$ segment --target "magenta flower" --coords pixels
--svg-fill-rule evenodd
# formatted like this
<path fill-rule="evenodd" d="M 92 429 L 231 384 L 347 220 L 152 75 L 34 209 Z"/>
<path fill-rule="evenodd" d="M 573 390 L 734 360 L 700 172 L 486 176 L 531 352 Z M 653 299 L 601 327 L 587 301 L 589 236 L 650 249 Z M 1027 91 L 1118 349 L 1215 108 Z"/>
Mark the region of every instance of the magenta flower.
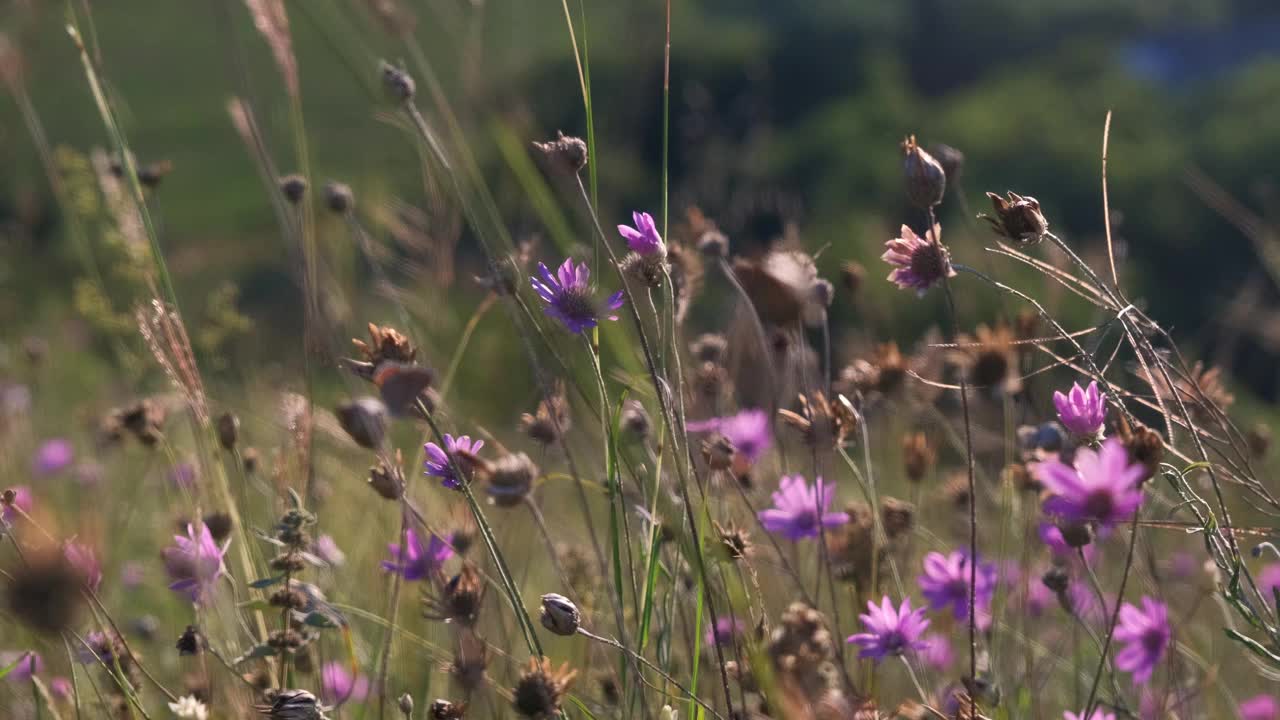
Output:
<path fill-rule="evenodd" d="M 71 682 L 67 677 L 62 676 L 58 676 L 51 679 L 49 683 L 49 689 L 54 698 L 60 700 L 69 700 L 72 696 L 73 690 L 73 686 Z"/>
<path fill-rule="evenodd" d="M 1272 563 L 1263 568 L 1258 574 L 1255 580 L 1255 583 L 1265 600 L 1269 602 L 1274 602 L 1274 592 L 1280 592 L 1280 563 Z"/>
<path fill-rule="evenodd" d="M 645 212 L 635 211 L 633 215 L 634 228 L 624 225 L 617 225 L 618 232 L 627 242 L 630 249 L 641 256 L 666 256 L 666 247 L 656 227 L 654 220 L 651 215 Z"/>
<path fill-rule="evenodd" d="M 71 465 L 74 459 L 74 450 L 72 444 L 64 438 L 54 438 L 46 441 L 39 446 L 32 461 L 32 471 L 35 476 L 46 477 L 60 473 Z"/>
<path fill-rule="evenodd" d="M 530 277 L 531 285 L 546 305 L 544 313 L 562 323 L 570 332 L 577 333 L 596 327 L 602 315 L 610 320 L 617 320 L 617 315 L 603 315 L 607 311 L 619 309 L 623 303 L 623 292 L 619 291 L 610 296 L 601 308 L 594 297 L 589 283 L 590 271 L 585 262 L 575 266 L 571 257 L 567 258 L 553 275 L 544 263 L 538 263 L 540 278 Z"/>
<path fill-rule="evenodd" d="M 950 667 L 953 661 L 953 653 L 951 641 L 947 636 L 939 633 L 931 633 L 922 638 L 923 648 L 917 652 L 917 657 L 927 666 L 939 671 L 944 671 Z"/>
<path fill-rule="evenodd" d="M 927 239 L 919 237 L 904 224 L 901 228 L 901 237 L 886 242 L 886 252 L 880 257 L 895 268 L 887 278 L 902 289 L 914 289 L 922 297 L 929 288 L 945 279 L 957 275 L 951 265 L 949 253 L 940 243 L 940 227 L 936 224 Z"/>
<path fill-rule="evenodd" d="M 1086 718 L 1085 711 L 1082 710 L 1079 714 L 1071 712 L 1064 712 L 1064 720 L 1116 720 L 1116 716 L 1112 713 L 1106 713 L 1100 708 L 1093 710 L 1093 713 Z"/>
<path fill-rule="evenodd" d="M 311 549 L 313 553 L 329 566 L 334 567 L 341 566 L 345 561 L 346 556 L 331 536 L 326 534 L 317 537 L 313 543 Z"/>
<path fill-rule="evenodd" d="M 1277 720 L 1280 716 L 1280 702 L 1270 695 L 1258 695 L 1241 702 L 1238 707 L 1238 714 L 1242 720 Z"/>
<path fill-rule="evenodd" d="M 1141 609 L 1127 602 L 1120 607 L 1119 621 L 1114 633 L 1115 640 L 1126 645 L 1115 657 L 1116 668 L 1132 674 L 1134 683 L 1140 685 L 1147 682 L 1164 655 L 1171 639 L 1171 629 L 1168 623 L 1167 605 L 1144 595 Z"/>
<path fill-rule="evenodd" d="M 1053 401 L 1057 410 L 1059 420 L 1066 429 L 1078 438 L 1089 439 L 1097 437 L 1103 430 L 1106 412 L 1106 403 L 1096 381 L 1091 381 L 1087 389 L 1083 389 L 1076 382 L 1067 395 L 1055 390 Z"/>
<path fill-rule="evenodd" d="M 731 643 L 734 637 L 742 634 L 745 629 L 744 624 L 736 618 L 729 616 L 722 616 L 710 627 L 705 632 L 703 644 L 709 647 L 715 645 L 726 645 Z"/>
<path fill-rule="evenodd" d="M 468 481 L 472 462 L 466 457 L 476 455 L 484 445 L 484 440 L 474 440 L 465 435 L 455 438 L 449 434 L 444 434 L 444 449 L 432 442 L 426 443 L 425 450 L 427 457 L 424 463 L 425 475 L 440 478 L 443 486 L 452 489 L 460 489 L 462 481 Z M 459 477 L 454 468 L 456 464 L 465 477 Z"/>
<path fill-rule="evenodd" d="M 453 551 L 444 541 L 434 534 L 430 536 L 429 543 L 424 546 L 421 539 L 413 529 L 406 530 L 404 547 L 396 543 L 388 544 L 390 559 L 384 561 L 380 564 L 384 571 L 399 574 L 407 581 L 415 581 L 434 576 L 440 572 L 445 562 L 453 555 Z"/>
<path fill-rule="evenodd" d="M 321 675 L 322 695 L 326 702 L 333 705 L 341 705 L 349 701 L 362 702 L 369 696 L 370 684 L 368 677 L 363 674 L 353 675 L 341 662 L 328 662 L 323 665 Z"/>
<path fill-rule="evenodd" d="M 718 432 L 733 445 L 734 451 L 749 464 L 757 462 L 770 447 L 772 440 L 768 413 L 759 409 L 747 409 L 730 416 L 691 422 L 686 425 L 689 432 Z"/>
<path fill-rule="evenodd" d="M 909 598 L 904 598 L 899 608 L 895 609 L 886 594 L 878 607 L 872 600 L 867 602 L 868 613 L 860 615 L 865 631 L 848 637 L 847 642 L 859 645 L 862 649 L 859 656 L 873 658 L 878 662 L 890 656 L 900 655 L 911 650 L 922 650 L 928 645 L 919 638 L 930 623 L 923 608 L 912 610 Z"/>
<path fill-rule="evenodd" d="M 930 552 L 923 560 L 924 573 L 917 581 L 932 610 L 940 610 L 950 606 L 956 619 L 963 620 L 968 619 L 970 578 L 969 555 L 963 551 L 954 551 L 945 556 L 938 552 Z M 976 568 L 975 607 L 979 609 L 986 607 L 992 599 L 999 574 L 994 563 L 979 561 Z"/>
<path fill-rule="evenodd" d="M 188 489 L 194 487 L 198 479 L 198 472 L 196 467 L 192 462 L 183 461 L 173 466 L 170 470 L 168 477 L 169 481 L 177 488 L 182 489 Z"/>
<path fill-rule="evenodd" d="M 765 529 L 771 532 L 781 534 L 792 541 L 819 536 L 821 526 L 832 527 L 848 523 L 850 519 L 848 513 L 828 511 L 834 496 L 829 486 L 825 486 L 822 478 L 818 477 L 813 487 L 809 486 L 802 475 L 794 475 L 781 477 L 779 489 L 772 494 L 775 507 L 758 512 L 758 517 Z"/>
<path fill-rule="evenodd" d="M 103 577 L 100 563 L 93 548 L 85 544 L 68 541 L 63 546 L 64 555 L 69 563 L 82 577 L 86 588 L 92 593 L 96 593 L 100 587 Z"/>
<path fill-rule="evenodd" d="M 12 505 L 5 505 L 0 512 L 0 517 L 6 525 L 11 525 L 17 522 L 21 516 L 20 509 L 22 513 L 29 513 L 32 508 L 32 497 L 30 489 L 26 486 L 16 486 L 11 488 L 14 493 Z"/>
<path fill-rule="evenodd" d="M 5 668 L 18 663 L 7 676 L 8 681 L 18 683 L 27 683 L 37 674 L 43 672 L 44 668 L 42 657 L 34 651 L 7 651 L 0 653 L 0 668 Z"/>
<path fill-rule="evenodd" d="M 1119 440 L 1113 438 L 1104 442 L 1099 451 L 1084 447 L 1076 449 L 1073 468 L 1056 459 L 1033 464 L 1033 471 L 1036 477 L 1052 495 L 1044 504 L 1045 511 L 1073 520 L 1095 522 L 1104 527 L 1109 527 L 1132 516 L 1144 499 L 1139 484 L 1146 472 L 1141 464 L 1130 464 L 1127 452 Z"/>
<path fill-rule="evenodd" d="M 207 526 L 201 521 L 198 525 L 187 524 L 187 536 L 174 535 L 174 544 L 162 550 L 162 556 L 167 574 L 171 580 L 170 589 L 186 597 L 195 604 L 201 604 L 215 588 L 217 580 L 227 571 L 223 560 L 230 538 L 220 547 L 214 540 Z"/>

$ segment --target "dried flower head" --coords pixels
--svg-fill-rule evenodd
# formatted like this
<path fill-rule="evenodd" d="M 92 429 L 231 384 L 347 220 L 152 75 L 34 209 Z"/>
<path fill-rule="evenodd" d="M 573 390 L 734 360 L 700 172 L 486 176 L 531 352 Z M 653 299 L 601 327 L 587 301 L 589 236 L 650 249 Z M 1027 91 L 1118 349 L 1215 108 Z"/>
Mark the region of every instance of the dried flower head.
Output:
<path fill-rule="evenodd" d="M 427 716 L 428 720 L 462 720 L 465 716 L 467 708 L 467 703 L 457 703 L 444 699 L 437 699 L 429 706 Z M 405 714 L 407 718 L 411 715 L 412 709 Z"/>
<path fill-rule="evenodd" d="M 580 137 L 566 136 L 562 131 L 558 131 L 555 139 L 544 142 L 533 142 L 532 146 L 541 154 L 551 171 L 570 176 L 576 175 L 588 165 L 588 146 Z"/>
<path fill-rule="evenodd" d="M 902 454 L 905 473 L 908 479 L 914 482 L 920 482 L 933 469 L 937 461 L 937 453 L 928 440 L 927 436 L 922 432 L 906 433 L 902 439 Z"/>
<path fill-rule="evenodd" d="M 957 341 L 958 348 L 950 354 L 951 360 L 959 366 L 974 387 L 987 389 L 999 396 L 1014 396 L 1023 389 L 1023 380 L 1020 374 L 1020 360 L 1015 337 L 1011 326 L 1002 319 L 989 326 L 985 324 L 978 325 L 973 336 L 961 335 Z"/>
<path fill-rule="evenodd" d="M 281 177 L 278 181 L 278 185 L 281 192 L 288 202 L 295 205 L 299 204 L 305 196 L 308 186 L 307 180 L 303 176 L 296 174 L 292 174 Z"/>
<path fill-rule="evenodd" d="M 424 609 L 423 616 L 428 619 L 460 624 L 472 628 L 479 618 L 485 592 L 485 583 L 475 566 L 466 562 L 459 573 L 436 589 L 427 591 L 424 595 L 423 602 Z"/>
<path fill-rule="evenodd" d="M 719 548 L 724 556 L 731 561 L 743 560 L 749 558 L 755 550 L 748 531 L 731 522 L 726 525 L 721 525 L 718 521 L 715 525 L 720 544 Z"/>
<path fill-rule="evenodd" d="M 914 528 L 915 507 L 910 503 L 891 497 L 883 497 L 881 504 L 881 513 L 883 526 L 888 539 L 892 541 L 910 532 Z"/>
<path fill-rule="evenodd" d="M 175 646 L 178 651 L 180 656 L 192 656 L 201 654 L 205 648 L 205 641 L 203 636 L 199 631 L 197 627 L 193 625 L 188 625 L 185 630 L 179 638 Z"/>
<path fill-rule="evenodd" d="M 23 626 L 40 633 L 55 634 L 75 624 L 83 604 L 82 588 L 84 581 L 82 573 L 69 562 L 63 553 L 51 551 L 28 553 L 26 562 L 11 569 L 5 588 L 6 604 L 13 617 Z"/>
<path fill-rule="evenodd" d="M 1128 453 L 1130 460 L 1141 465 L 1146 471 L 1141 481 L 1149 479 L 1159 472 L 1164 453 L 1164 443 L 1161 435 L 1156 431 L 1144 425 L 1130 426 L 1126 418 L 1121 416 L 1119 426 L 1119 438 Z"/>
<path fill-rule="evenodd" d="M 709 362 L 715 364 L 723 364 L 727 356 L 728 343 L 724 335 L 708 333 L 698 336 L 689 346 L 689 351 L 694 358 L 700 362 Z"/>
<path fill-rule="evenodd" d="M 907 195 L 912 204 L 921 209 L 928 209 L 941 203 L 945 192 L 947 176 L 941 163 L 918 145 L 914 136 L 909 136 L 900 144 L 904 154 L 904 172 Z"/>
<path fill-rule="evenodd" d="M 1034 197 L 1022 196 L 1008 190 L 1006 199 L 988 191 L 987 197 L 991 199 L 996 216 L 984 215 L 979 216 L 989 223 L 997 234 L 1018 243 L 1037 243 L 1048 234 L 1049 223 L 1041 212 L 1040 204 Z"/>
<path fill-rule="evenodd" d="M 561 700 L 578 672 L 569 669 L 567 662 L 555 669 L 548 658 L 530 658 L 529 664 L 520 677 L 513 691 L 513 707 L 519 715 L 536 720 L 547 720 L 559 713 Z"/>
<path fill-rule="evenodd" d="M 1220 413 L 1225 413 L 1234 402 L 1235 396 L 1225 388 L 1222 368 L 1215 366 L 1206 369 L 1202 361 L 1197 361 L 1186 375 L 1169 373 L 1173 380 L 1172 387 L 1167 380 L 1164 373 L 1155 373 L 1154 390 L 1165 402 L 1170 412 L 1179 418 L 1183 414 L 1177 400 L 1184 404 L 1196 422 L 1211 424 Z"/>
<path fill-rule="evenodd" d="M 487 643 L 471 629 L 463 627 L 456 637 L 455 652 L 452 660 L 445 669 L 467 693 L 473 692 L 481 687 L 487 680 L 487 668 L 491 655 L 491 651 Z"/>
<path fill-rule="evenodd" d="M 722 232 L 715 228 L 710 228 L 701 233 L 695 243 L 697 251 L 708 258 L 721 259 L 727 258 L 729 254 L 729 238 Z"/>
<path fill-rule="evenodd" d="M 388 500 L 398 500 L 403 496 L 405 484 L 401 467 L 402 457 L 401 453 L 397 448 L 395 460 L 395 465 L 388 466 L 383 459 L 379 459 L 377 463 L 370 468 L 366 483 L 379 495 Z"/>
<path fill-rule="evenodd" d="M 956 273 L 951 264 L 949 251 L 940 243 L 940 225 L 935 224 L 925 238 L 920 237 L 907 225 L 902 225 L 899 237 L 886 242 L 886 251 L 880 258 L 894 267 L 888 277 L 889 281 L 906 290 L 915 290 L 921 297 L 930 288 L 947 278 L 954 277 Z"/>
<path fill-rule="evenodd" d="M 354 209 L 354 193 L 349 185 L 335 181 L 327 181 L 322 189 L 325 206 L 335 214 L 346 214 Z"/>
<path fill-rule="evenodd" d="M 539 469 L 527 454 L 521 452 L 505 454 L 493 462 L 482 465 L 482 477 L 487 480 L 486 491 L 495 504 L 501 507 L 513 507 L 521 503 L 530 493 L 539 474 Z"/>
<path fill-rule="evenodd" d="M 563 381 L 557 380 L 550 394 L 540 401 L 534 414 L 523 413 L 520 420 L 521 428 L 531 439 L 544 445 L 555 444 L 563 434 L 568 432 L 571 426 L 571 417 L 569 413 L 569 405 Z"/>
<path fill-rule="evenodd" d="M 385 437 L 388 422 L 386 406 L 376 398 L 366 396 L 339 404 L 335 409 L 335 414 L 342 428 L 357 445 L 370 449 L 377 449 L 381 446 Z"/>
<path fill-rule="evenodd" d="M 815 392 L 809 395 L 800 395 L 798 399 L 801 407 L 800 413 L 785 409 L 778 409 L 778 416 L 783 422 L 799 431 L 807 444 L 817 447 L 843 447 L 858 428 L 859 417 L 851 402 L 843 395 L 836 395 L 829 400 L 823 392 Z"/>

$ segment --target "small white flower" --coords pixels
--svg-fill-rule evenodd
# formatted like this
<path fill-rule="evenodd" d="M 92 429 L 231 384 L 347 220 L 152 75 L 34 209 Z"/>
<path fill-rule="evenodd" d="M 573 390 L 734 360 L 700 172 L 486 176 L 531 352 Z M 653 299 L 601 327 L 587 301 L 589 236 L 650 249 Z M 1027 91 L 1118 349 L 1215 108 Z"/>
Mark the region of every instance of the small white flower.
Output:
<path fill-rule="evenodd" d="M 677 713 L 670 705 L 666 705 L 661 710 L 659 716 L 659 720 L 675 720 L 677 717 Z"/>
<path fill-rule="evenodd" d="M 208 712 L 205 705 L 193 696 L 183 696 L 176 702 L 169 703 L 169 707 L 177 718 L 196 720 L 207 720 L 208 716 Z"/>

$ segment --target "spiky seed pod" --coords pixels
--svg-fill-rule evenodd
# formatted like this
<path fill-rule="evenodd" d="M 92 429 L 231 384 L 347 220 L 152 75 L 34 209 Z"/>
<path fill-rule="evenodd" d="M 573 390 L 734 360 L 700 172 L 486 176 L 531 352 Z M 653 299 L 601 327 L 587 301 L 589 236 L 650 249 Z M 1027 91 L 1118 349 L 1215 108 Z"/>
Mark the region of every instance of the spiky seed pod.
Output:
<path fill-rule="evenodd" d="M 577 633 L 581 623 L 581 613 L 575 604 L 565 596 L 553 593 L 543 594 L 541 601 L 541 611 L 540 618 L 542 625 L 553 633 L 564 636 L 571 636 Z"/>
<path fill-rule="evenodd" d="M 937 205 L 942 201 L 945 191 L 947 178 L 944 168 L 931 154 L 919 147 L 914 136 L 909 136 L 900 144 L 904 154 L 904 172 L 907 195 L 912 204 L 921 209 L 928 209 Z"/>
<path fill-rule="evenodd" d="M 380 72 L 384 88 L 393 101 L 400 102 L 411 101 L 415 94 L 416 86 L 414 79 L 404 70 L 384 61 L 380 66 Z"/>
<path fill-rule="evenodd" d="M 520 677 L 513 692 L 513 707 L 519 715 L 536 720 L 546 720 L 559 713 L 561 700 L 578 672 L 569 669 L 567 662 L 556 670 L 548 658 L 530 658 L 529 664 Z"/>
<path fill-rule="evenodd" d="M 1049 223 L 1042 213 L 1039 202 L 1033 197 L 1020 195 L 1008 190 L 1006 199 L 992 192 L 985 193 L 991 199 L 995 215 L 981 215 L 992 227 L 996 234 L 1017 243 L 1027 244 L 1039 242 L 1048 234 Z"/>
<path fill-rule="evenodd" d="M 349 185 L 335 181 L 327 181 L 323 188 L 323 196 L 325 205 L 333 212 L 337 214 L 345 214 L 354 208 L 354 193 Z"/>
<path fill-rule="evenodd" d="M 229 451 L 234 449 L 238 441 L 240 424 L 239 418 L 235 414 L 228 411 L 220 415 L 216 422 L 216 428 L 219 441 L 223 448 Z"/>
<path fill-rule="evenodd" d="M 429 619 L 455 623 L 472 628 L 479 618 L 485 590 L 484 582 L 474 565 L 466 562 L 461 571 L 436 591 L 423 597 L 424 617 Z"/>
<path fill-rule="evenodd" d="M 295 205 L 299 204 L 305 196 L 308 186 L 307 180 L 303 176 L 296 174 L 291 174 L 280 178 L 278 182 L 279 189 L 288 202 Z"/>
<path fill-rule="evenodd" d="M 628 277 L 650 288 L 656 289 L 661 287 L 664 277 L 664 270 L 667 266 L 664 255 L 642 255 L 633 252 L 627 254 L 619 263 L 622 272 Z"/>
<path fill-rule="evenodd" d="M 533 141 L 532 145 L 542 156 L 549 170 L 556 173 L 568 176 L 575 176 L 588 165 L 588 146 L 580 137 L 567 136 L 561 131 L 557 131 L 557 138 L 544 142 Z"/>

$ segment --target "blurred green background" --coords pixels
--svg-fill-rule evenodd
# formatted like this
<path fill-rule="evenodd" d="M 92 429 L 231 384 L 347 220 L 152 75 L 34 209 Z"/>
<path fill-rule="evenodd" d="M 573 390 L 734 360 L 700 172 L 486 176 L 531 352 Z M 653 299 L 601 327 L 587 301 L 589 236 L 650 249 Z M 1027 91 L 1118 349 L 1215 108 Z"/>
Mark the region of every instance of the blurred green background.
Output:
<path fill-rule="evenodd" d="M 982 192 L 1012 190 L 1039 197 L 1055 229 L 1097 259 L 1103 258 L 1100 151 L 1105 114 L 1113 110 L 1109 190 L 1125 282 L 1179 338 L 1231 367 L 1239 381 L 1266 399 L 1276 395 L 1275 278 L 1257 249 L 1277 241 L 1267 221 L 1280 219 L 1280 7 L 1264 0 L 1150 0 L 1141 2 L 1018 0 L 787 3 L 774 0 L 677 0 L 672 7 L 670 155 L 672 223 L 695 205 L 720 224 L 742 253 L 764 245 L 793 223 L 828 275 L 850 258 L 869 267 L 865 301 L 835 305 L 837 325 L 907 299 L 881 280 L 881 247 L 902 221 L 923 225 L 902 197 L 898 143 L 906 133 L 960 149 L 966 157 L 961 184 L 950 189 L 941 220 L 960 258 L 980 267 L 986 234 L 970 219 L 987 206 Z M 300 362 L 261 338 L 298 335 L 300 296 L 265 187 L 226 112 L 230 96 L 249 98 L 280 172 L 298 169 L 285 84 L 242 2 L 7 2 L 0 20 L 21 64 L 21 78 L 50 145 L 82 152 L 110 146 L 74 47 L 63 28 L 74 6 L 91 41 L 139 162 L 172 161 L 174 169 L 152 197 L 165 252 L 189 319 L 243 313 L 255 328 L 210 340 L 231 358 L 217 367 L 295 368 Z M 392 123 L 378 87 L 377 62 L 410 60 L 411 50 L 393 30 L 411 30 L 461 122 L 508 227 L 517 239 L 544 229 L 497 142 L 503 132 L 522 143 L 560 130 L 585 135 L 583 104 L 562 5 L 551 0 L 310 0 L 287 4 L 315 186 L 332 177 L 350 183 L 377 242 L 389 242 L 396 208 L 430 206 L 439 196 L 424 179 L 407 135 Z M 607 226 L 661 204 L 663 2 L 573 2 L 577 39 L 589 52 L 602 216 Z M 0 220 L 5 227 L 0 265 L 0 319 L 12 348 L 24 334 L 58 334 L 104 344 L 100 331 L 69 321 L 85 266 L 72 243 L 16 102 L 0 103 Z M 482 292 L 469 279 L 480 266 L 475 244 L 464 230 L 454 232 L 460 263 L 456 276 L 440 267 L 451 255 L 406 258 L 394 285 L 430 306 L 421 319 L 443 351 L 427 348 L 428 359 L 441 364 Z M 323 260 L 348 308 L 338 335 L 358 334 L 365 320 L 394 321 L 392 307 L 369 291 L 375 283 L 340 220 L 319 215 Z M 902 307 L 879 333 L 911 339 L 938 316 L 936 305 Z M 1238 206 L 1233 222 L 1205 202 L 1207 180 Z M 450 235 L 448 212 L 428 215 L 426 235 Z M 485 362 L 467 362 L 461 380 L 485 378 Z M 545 242 L 537 256 L 550 260 L 557 253 Z M 401 13 L 390 29 L 383 20 L 388 9 Z M 136 301 L 115 296 L 116 313 Z M 1233 302 L 1251 311 L 1229 314 Z"/>

